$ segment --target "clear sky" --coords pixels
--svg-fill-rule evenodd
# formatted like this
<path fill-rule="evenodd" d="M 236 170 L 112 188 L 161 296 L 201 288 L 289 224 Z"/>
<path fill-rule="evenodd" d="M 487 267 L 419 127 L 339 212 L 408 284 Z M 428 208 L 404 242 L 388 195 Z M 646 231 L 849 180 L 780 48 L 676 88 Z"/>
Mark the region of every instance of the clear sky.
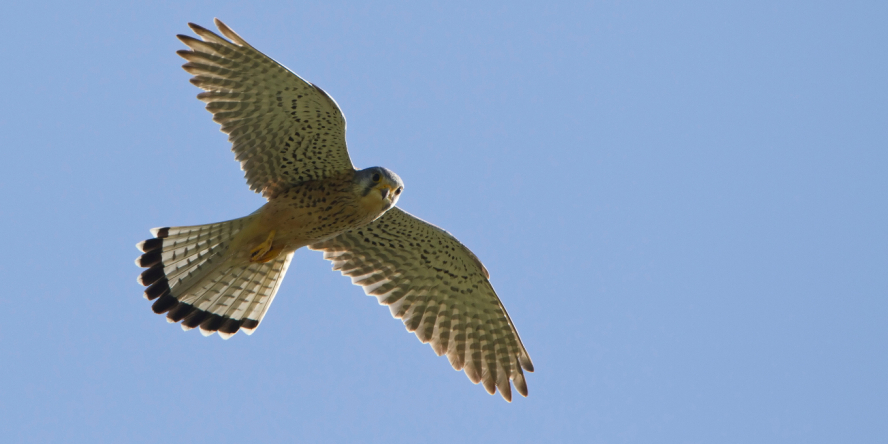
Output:
<path fill-rule="evenodd" d="M 233 2 L 70 2 L 10 1 L 1 6 L 0 192 L 4 323 L 0 324 L 0 432 L 8 443 L 340 442 L 733 443 L 878 443 L 888 439 L 888 2 L 485 2 L 412 2 L 373 4 L 325 1 Z M 480 257 L 532 356 L 537 371 L 527 376 L 530 396 L 505 403 L 452 368 L 314 251 L 298 252 L 274 303 L 256 334 L 227 340 L 186 332 L 152 312 L 137 282 L 136 245 L 152 227 L 209 223 L 248 215 L 265 201 L 247 188 L 225 138 L 199 101 L 175 53 L 190 21 L 210 27 L 218 16 L 252 44 L 332 94 L 348 118 L 348 145 L 356 167 L 382 165 L 398 172 L 407 186 L 399 206 L 452 232 Z"/>

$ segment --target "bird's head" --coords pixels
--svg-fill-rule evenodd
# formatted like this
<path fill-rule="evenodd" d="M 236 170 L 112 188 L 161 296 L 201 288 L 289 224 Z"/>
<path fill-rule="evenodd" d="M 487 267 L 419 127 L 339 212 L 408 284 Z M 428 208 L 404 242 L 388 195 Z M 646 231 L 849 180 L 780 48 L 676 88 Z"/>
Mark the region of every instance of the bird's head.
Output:
<path fill-rule="evenodd" d="M 403 182 L 399 176 L 390 170 L 382 167 L 371 167 L 356 172 L 355 177 L 355 183 L 363 199 L 382 204 L 383 208 L 383 212 L 394 206 L 397 202 L 404 188 Z"/>

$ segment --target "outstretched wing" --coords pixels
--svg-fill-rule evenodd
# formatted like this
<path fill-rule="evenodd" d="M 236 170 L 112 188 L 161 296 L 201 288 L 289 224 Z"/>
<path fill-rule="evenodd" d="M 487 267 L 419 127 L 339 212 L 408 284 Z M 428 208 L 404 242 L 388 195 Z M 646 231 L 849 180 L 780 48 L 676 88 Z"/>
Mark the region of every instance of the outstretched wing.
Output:
<path fill-rule="evenodd" d="M 510 378 L 520 394 L 527 397 L 527 388 L 522 369 L 533 372 L 533 365 L 503 305 L 489 282 L 487 271 L 475 255 L 450 234 L 397 208 L 393 208 L 375 221 L 361 228 L 348 231 L 332 239 L 308 246 L 312 249 L 325 251 L 324 258 L 333 262 L 333 268 L 352 278 L 353 283 L 362 286 L 367 294 L 376 296 L 380 304 L 388 305 L 394 317 L 402 319 L 409 332 L 413 331 L 422 342 L 428 342 L 439 356 L 446 353 L 454 369 L 463 370 L 473 383 L 481 382 L 491 395 L 498 389 L 506 400 L 511 401 Z"/>
<path fill-rule="evenodd" d="M 345 136 L 346 122 L 336 102 L 322 90 L 255 49 L 217 18 L 214 23 L 228 40 L 200 26 L 189 23 L 190 27 L 203 41 L 182 35 L 177 37 L 192 49 L 176 52 L 189 62 L 182 67 L 194 76 L 190 82 L 206 91 L 197 96 L 206 106 L 233 144 L 232 149 L 241 165 L 250 188 L 268 198 L 297 183 L 329 177 L 353 169 L 347 150 Z"/>

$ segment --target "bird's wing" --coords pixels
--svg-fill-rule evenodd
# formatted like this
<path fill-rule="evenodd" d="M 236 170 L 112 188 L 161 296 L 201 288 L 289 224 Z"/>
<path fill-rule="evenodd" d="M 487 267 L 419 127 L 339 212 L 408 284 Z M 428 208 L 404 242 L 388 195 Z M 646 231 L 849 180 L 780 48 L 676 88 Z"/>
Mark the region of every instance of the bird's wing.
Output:
<path fill-rule="evenodd" d="M 177 51 L 179 55 L 188 61 L 182 68 L 194 75 L 190 82 L 206 91 L 196 96 L 207 104 L 206 109 L 213 114 L 213 118 L 229 136 L 236 159 L 240 162 L 250 188 L 268 198 L 296 183 L 329 177 L 353 169 L 347 150 L 345 137 L 346 121 L 336 102 L 322 90 L 255 49 L 217 18 L 214 23 L 228 40 L 202 27 L 189 23 L 190 27 L 202 40 L 183 35 L 177 37 L 192 49 Z"/>
<path fill-rule="evenodd" d="M 481 382 L 491 395 L 498 389 L 506 400 L 511 400 L 510 378 L 520 394 L 527 397 L 527 388 L 522 369 L 533 372 L 533 365 L 503 305 L 489 282 L 487 271 L 474 254 L 450 234 L 397 208 L 393 208 L 369 225 L 348 231 L 332 239 L 311 245 L 311 249 L 324 251 L 324 258 L 333 262 L 333 268 L 352 278 L 354 284 L 362 286 L 367 294 L 377 297 L 380 304 L 388 305 L 393 316 L 402 320 L 409 331 L 413 331 L 422 342 L 428 342 L 438 355 L 446 354 L 455 370 L 463 370 L 474 383 Z"/>

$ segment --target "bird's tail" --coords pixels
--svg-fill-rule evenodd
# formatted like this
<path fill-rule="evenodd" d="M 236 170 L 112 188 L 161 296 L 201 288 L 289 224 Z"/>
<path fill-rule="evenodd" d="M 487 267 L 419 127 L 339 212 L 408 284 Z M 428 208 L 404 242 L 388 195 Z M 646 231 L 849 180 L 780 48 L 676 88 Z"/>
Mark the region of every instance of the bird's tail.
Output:
<path fill-rule="evenodd" d="M 152 309 L 157 314 L 167 313 L 167 320 L 172 323 L 182 321 L 182 329 L 189 330 L 199 326 L 203 335 L 208 336 L 217 331 L 225 340 L 241 329 L 250 335 L 262 320 L 276 293 L 289 265 L 293 253 L 282 255 L 275 259 L 264 263 L 233 260 L 228 250 L 235 236 L 252 220 L 252 216 L 219 223 L 195 226 L 155 228 L 150 231 L 154 237 L 136 245 L 143 253 L 136 261 L 136 265 L 148 268 L 138 277 L 138 282 L 147 287 L 143 295 L 149 300 L 155 300 Z"/>

